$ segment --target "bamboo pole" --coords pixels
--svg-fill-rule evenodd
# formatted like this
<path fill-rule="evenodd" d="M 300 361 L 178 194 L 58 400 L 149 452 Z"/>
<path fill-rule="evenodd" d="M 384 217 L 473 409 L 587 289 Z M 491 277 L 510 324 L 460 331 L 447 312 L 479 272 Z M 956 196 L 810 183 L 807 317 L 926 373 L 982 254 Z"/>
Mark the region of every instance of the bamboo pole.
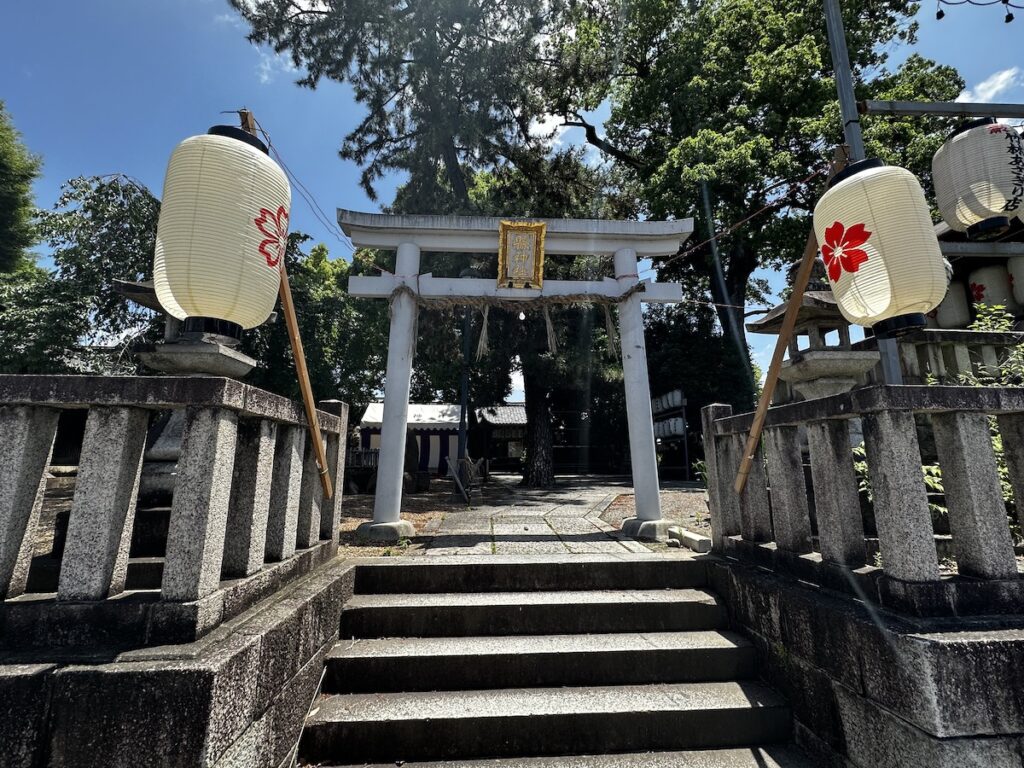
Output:
<path fill-rule="evenodd" d="M 818 251 L 818 243 L 813 225 L 808 235 L 801 263 L 793 284 L 786 311 L 762 391 L 745 445 L 742 460 L 734 482 L 734 489 L 737 494 L 742 494 L 749 476 L 768 410 L 777 384 L 783 358 L 794 330 L 806 287 L 810 278 Z M 846 166 L 845 148 L 841 147 L 835 153 L 829 175 L 829 180 Z"/>
<path fill-rule="evenodd" d="M 320 479 L 326 498 L 333 498 L 332 482 L 329 475 L 326 453 L 321 433 L 302 343 L 298 327 L 298 323 L 283 257 L 280 263 L 280 297 L 294 359 L 307 420 L 319 470 Z M 344 439 L 343 435 L 338 439 Z"/>
<path fill-rule="evenodd" d="M 279 262 L 280 275 L 279 294 L 295 364 L 306 417 L 319 471 L 320 480 L 325 496 L 330 499 L 334 495 L 333 485 L 330 477 L 325 447 L 321 432 L 296 314 L 285 265 L 285 261 L 283 257 Z M 243 109 L 239 111 L 241 127 L 252 135 L 257 136 L 255 119 L 249 110 Z M 338 439 L 344 439 L 343 435 Z"/>

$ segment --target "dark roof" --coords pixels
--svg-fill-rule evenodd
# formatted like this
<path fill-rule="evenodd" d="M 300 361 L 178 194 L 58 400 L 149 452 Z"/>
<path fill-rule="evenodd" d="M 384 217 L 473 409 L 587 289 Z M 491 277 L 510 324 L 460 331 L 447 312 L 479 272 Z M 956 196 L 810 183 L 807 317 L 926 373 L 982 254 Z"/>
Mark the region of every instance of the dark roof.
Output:
<path fill-rule="evenodd" d="M 525 404 L 519 403 L 484 407 L 476 410 L 477 420 L 494 425 L 513 426 L 525 426 L 527 422 Z"/>
<path fill-rule="evenodd" d="M 826 325 L 830 322 L 846 323 L 839 310 L 835 299 L 831 291 L 809 291 L 804 293 L 801 307 L 798 313 L 796 331 L 799 332 L 809 325 Z M 746 324 L 747 330 L 752 333 L 776 334 L 780 332 L 783 320 L 788 304 L 784 303 L 775 307 L 761 318 Z"/>

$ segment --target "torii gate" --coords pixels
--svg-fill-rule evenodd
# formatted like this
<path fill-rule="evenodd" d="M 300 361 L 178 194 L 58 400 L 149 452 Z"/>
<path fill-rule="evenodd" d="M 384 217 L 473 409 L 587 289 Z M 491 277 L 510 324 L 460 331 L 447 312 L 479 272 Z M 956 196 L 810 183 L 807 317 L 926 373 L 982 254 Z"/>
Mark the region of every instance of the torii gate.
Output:
<path fill-rule="evenodd" d="M 382 427 L 373 520 L 360 526 L 359 534 L 378 541 L 394 541 L 414 535 L 413 524 L 400 519 L 408 411 L 418 303 L 434 300 L 487 299 L 511 301 L 586 295 L 619 301 L 620 336 L 636 511 L 636 517 L 623 522 L 623 531 L 636 538 L 665 539 L 669 522 L 661 517 L 657 464 L 641 303 L 676 303 L 682 299 L 681 284 L 639 281 L 638 260 L 674 254 L 693 231 L 692 218 L 679 221 L 613 221 L 574 219 L 529 219 L 546 223 L 545 252 L 550 255 L 613 255 L 615 277 L 594 281 L 545 280 L 541 289 L 499 287 L 494 279 L 438 278 L 420 272 L 420 251 L 486 253 L 498 254 L 500 218 L 480 217 L 374 214 L 338 209 L 338 223 L 356 247 L 397 251 L 395 274 L 350 277 L 348 290 L 351 296 L 392 299 Z"/>

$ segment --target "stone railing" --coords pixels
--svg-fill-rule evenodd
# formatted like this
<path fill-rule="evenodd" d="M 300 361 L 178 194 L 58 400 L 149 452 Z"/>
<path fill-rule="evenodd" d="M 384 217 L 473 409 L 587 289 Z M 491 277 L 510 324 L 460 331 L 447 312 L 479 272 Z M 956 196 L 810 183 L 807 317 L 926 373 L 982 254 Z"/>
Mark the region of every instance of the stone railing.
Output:
<path fill-rule="evenodd" d="M 956 385 L 961 384 L 961 376 L 993 377 L 997 375 L 1000 362 L 1008 350 L 1018 345 L 1024 338 L 1024 332 L 996 332 L 961 330 L 922 329 L 900 338 L 898 348 L 904 381 L 907 385 L 933 383 Z M 884 381 L 880 363 L 864 377 L 863 385 L 873 385 Z M 853 345 L 854 350 L 877 350 L 877 339 L 867 338 Z"/>
<path fill-rule="evenodd" d="M 1024 389 L 923 386 L 874 386 L 835 396 L 775 407 L 768 411 L 762 443 L 744 492 L 738 496 L 732 487 L 753 415 L 732 415 L 730 406 L 712 405 L 702 410 L 714 550 L 721 554 L 742 558 L 830 588 L 850 592 L 894 610 L 917 615 L 962 615 L 1024 611 L 1024 581 L 1020 580 L 990 424 L 992 416 L 1002 440 L 1003 457 L 1015 498 L 1024 500 Z M 940 564 L 925 481 L 919 432 L 931 443 L 941 469 L 954 563 Z M 862 421 L 869 484 L 879 558 L 870 558 L 862 501 L 850 436 Z"/>
<path fill-rule="evenodd" d="M 332 500 L 324 496 L 301 405 L 229 378 L 192 377 L 0 376 L 0 598 L 1 644 L 30 645 L 146 644 L 195 639 L 336 552 L 344 473 L 347 404 L 323 402 L 318 416 L 327 446 L 328 470 L 336 490 Z M 150 424 L 169 411 L 183 414 L 180 449 L 172 468 L 173 493 L 162 522 L 162 556 L 142 564 L 157 567 L 149 589 L 131 587 L 129 551 L 139 536 L 136 507 Z M 38 545 L 50 457 L 61 411 L 88 409 L 73 494 L 59 555 L 59 571 L 53 591 L 30 591 L 30 573 Z"/>

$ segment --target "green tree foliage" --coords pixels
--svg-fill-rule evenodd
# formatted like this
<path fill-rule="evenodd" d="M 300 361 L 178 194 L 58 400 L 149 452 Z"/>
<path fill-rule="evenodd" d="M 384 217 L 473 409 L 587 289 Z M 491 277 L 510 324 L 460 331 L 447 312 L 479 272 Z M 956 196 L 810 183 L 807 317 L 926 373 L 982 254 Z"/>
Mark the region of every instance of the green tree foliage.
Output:
<path fill-rule="evenodd" d="M 35 209 L 32 193 L 32 183 L 39 175 L 41 167 L 41 158 L 30 153 L 23 143 L 1 101 L 0 102 L 0 273 L 11 272 L 25 262 L 28 249 L 35 243 L 36 235 L 33 220 Z"/>
<path fill-rule="evenodd" d="M 793 0 L 644 0 L 612 4 L 595 1 L 574 3 L 570 22 L 561 24 L 555 41 L 562 66 L 552 69 L 546 88 L 554 113 L 585 129 L 587 140 L 614 159 L 641 205 L 642 213 L 652 218 L 697 216 L 700 220 L 700 183 L 708 183 L 717 230 L 769 205 L 777 205 L 770 213 L 757 216 L 722 242 L 725 293 L 712 282 L 710 254 L 707 247 L 667 267 L 661 275 L 681 279 L 696 278 L 700 290 L 710 290 L 716 302 L 737 308 L 720 307 L 722 326 L 742 326 L 741 307 L 748 299 L 764 300 L 751 275 L 758 266 L 781 267 L 800 256 L 821 179 L 792 184 L 825 167 L 832 148 L 841 142 L 842 130 L 821 5 Z M 887 53 L 894 44 L 914 42 L 917 27 L 910 20 L 918 5 L 904 0 L 843 0 L 843 9 L 858 98 L 954 99 L 964 86 L 956 71 L 914 55 L 893 71 L 887 67 Z M 898 163 L 928 179 L 930 158 L 940 142 L 945 123 L 933 120 L 878 118 L 864 120 L 868 154 Z M 612 105 L 604 137 L 582 116 L 607 99 Z"/>
<path fill-rule="evenodd" d="M 230 0 L 251 26 L 250 40 L 290 53 L 295 64 L 307 72 L 300 82 L 312 88 L 323 78 L 350 83 L 355 99 L 366 107 L 367 115 L 344 139 L 340 155 L 363 166 L 361 183 L 371 198 L 375 198 L 374 184 L 385 172 L 408 171 L 414 199 L 434 201 L 429 213 L 445 212 L 437 204 L 453 197 L 464 209 L 469 203 L 465 165 L 484 167 L 515 155 L 524 145 L 534 143 L 530 130 L 532 118 L 544 111 L 537 88 L 538 70 L 546 66 L 540 35 L 559 14 L 564 0 L 420 0 L 414 3 L 373 0 L 335 0 L 329 3 L 298 4 L 289 0 Z M 442 189 L 436 169 L 443 168 L 448 190 Z"/>
<path fill-rule="evenodd" d="M 138 281 L 150 279 L 160 202 L 145 186 L 126 176 L 75 178 L 66 183 L 53 210 L 40 214 L 39 230 L 51 249 L 52 272 L 30 264 L 0 279 L 0 371 L 18 373 L 135 373 L 141 371 L 131 352 L 136 344 L 163 338 L 163 316 L 132 303 L 113 291 L 115 279 Z M 387 309 L 375 302 L 350 298 L 345 291 L 349 274 L 371 269 L 359 255 L 353 263 L 329 259 L 326 246 L 316 245 L 306 254 L 301 247 L 310 238 L 298 232 L 290 235 L 286 258 L 298 319 L 316 397 L 343 399 L 356 409 L 370 399 L 383 373 Z M 283 317 L 245 333 L 242 348 L 257 359 L 258 366 L 247 381 L 293 398 L 299 396 L 288 336 Z"/>
<path fill-rule="evenodd" d="M 150 272 L 160 202 L 141 184 L 125 176 L 117 176 L 78 178 L 67 181 L 53 210 L 39 213 L 38 233 L 51 249 L 52 272 L 33 265 L 23 268 L 0 283 L 0 303 L 4 308 L 0 323 L 0 370 L 17 373 L 68 372 L 133 373 L 138 369 L 128 349 L 138 339 L 158 339 L 163 325 L 152 311 L 131 304 L 113 291 L 114 279 L 143 280 Z"/>
<path fill-rule="evenodd" d="M 314 393 L 318 399 L 340 399 L 350 404 L 354 418 L 372 398 L 382 376 L 387 346 L 387 307 L 380 302 L 349 297 L 346 290 L 349 276 L 369 269 L 358 253 L 354 264 L 341 259 L 329 260 L 327 246 L 315 244 L 306 255 L 300 247 L 310 238 L 295 232 L 289 236 L 289 246 L 285 258 L 301 336 Z M 243 350 L 258 360 L 260 366 L 247 377 L 247 382 L 296 399 L 301 397 L 285 321 L 280 317 L 274 322 L 267 323 L 243 334 Z"/>

